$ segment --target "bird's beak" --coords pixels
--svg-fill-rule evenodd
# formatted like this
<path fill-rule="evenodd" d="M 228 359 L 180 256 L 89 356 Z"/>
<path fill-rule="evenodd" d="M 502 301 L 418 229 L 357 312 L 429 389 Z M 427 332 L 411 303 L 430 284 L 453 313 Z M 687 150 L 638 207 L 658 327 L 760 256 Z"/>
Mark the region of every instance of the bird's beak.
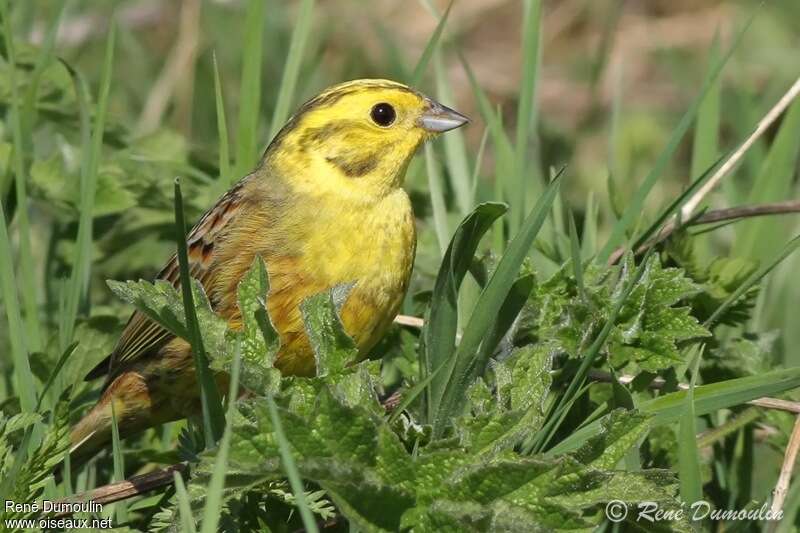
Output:
<path fill-rule="evenodd" d="M 459 127 L 469 122 L 468 118 L 462 114 L 450 108 L 432 100 L 427 100 L 427 108 L 423 113 L 419 119 L 420 126 L 430 133 L 442 133 Z"/>

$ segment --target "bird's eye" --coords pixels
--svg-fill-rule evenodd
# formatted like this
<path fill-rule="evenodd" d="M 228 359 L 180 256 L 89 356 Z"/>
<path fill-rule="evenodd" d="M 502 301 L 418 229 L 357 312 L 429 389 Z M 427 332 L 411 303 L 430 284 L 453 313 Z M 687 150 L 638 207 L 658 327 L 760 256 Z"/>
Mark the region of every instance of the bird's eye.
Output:
<path fill-rule="evenodd" d="M 393 107 L 387 103 L 378 103 L 371 109 L 371 118 L 378 126 L 386 127 L 390 125 L 395 121 L 396 113 Z"/>

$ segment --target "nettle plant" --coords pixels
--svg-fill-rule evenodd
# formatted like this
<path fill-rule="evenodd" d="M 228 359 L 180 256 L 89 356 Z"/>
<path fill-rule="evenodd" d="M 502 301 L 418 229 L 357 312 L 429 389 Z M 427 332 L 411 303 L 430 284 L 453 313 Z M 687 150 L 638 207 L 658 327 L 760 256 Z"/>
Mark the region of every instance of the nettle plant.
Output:
<path fill-rule="evenodd" d="M 524 258 L 555 198 L 558 181 L 552 183 L 500 260 L 473 257 L 484 234 L 506 210 L 500 203 L 481 204 L 456 230 L 441 266 L 418 339 L 419 371 L 404 376 L 405 385 L 387 402 L 378 360 L 354 363 L 357 351 L 339 321 L 337 310 L 347 297 L 346 285 L 311 298 L 301 306 L 305 325 L 316 355 L 317 375 L 312 378 L 282 377 L 272 366 L 280 344 L 264 305 L 270 282 L 260 257 L 238 287 L 243 329 L 233 332 L 212 310 L 198 283 L 189 302 L 166 282 L 110 282 L 111 290 L 177 335 L 189 337 L 195 320 L 211 370 L 231 375 L 225 430 L 219 443 L 205 448 L 198 428 L 186 431 L 181 440 L 181 452 L 191 465 L 187 487 L 177 478 L 177 494 L 156 514 L 150 527 L 194 529 L 196 520 L 213 529 L 279 528 L 293 520 L 313 529 L 317 521 L 351 525 L 366 531 L 515 530 L 585 530 L 604 522 L 607 502 L 618 500 L 632 506 L 653 501 L 664 511 L 681 509 L 678 478 L 657 455 L 659 451 L 674 452 L 676 444 L 647 438 L 671 423 L 798 386 L 800 370 L 784 370 L 681 390 L 678 383 L 705 348 L 743 340 L 712 338 L 713 323 L 734 324 L 747 317 L 755 295 L 753 270 L 725 269 L 718 260 L 692 277 L 675 265 L 678 254 L 625 255 L 619 264 L 606 267 L 570 260 L 550 278 L 540 282 Z M 459 288 L 471 268 L 482 290 L 462 334 L 458 337 Z M 673 530 L 691 530 L 687 517 L 663 524 Z M 647 387 L 662 382 L 660 392 Z"/>
<path fill-rule="evenodd" d="M 181 292 L 165 282 L 109 282 L 114 293 L 193 345 L 205 410 L 182 429 L 176 454 L 170 427 L 112 445 L 112 453 L 73 473 L 67 455 L 69 426 L 98 391 L 80 380 L 113 347 L 123 309 L 105 305 L 98 281 L 152 268 L 151 258 L 166 256 L 174 228 L 185 259 L 183 201 L 170 202 L 170 178 L 180 173 L 191 211 L 199 212 L 258 160 L 264 2 L 249 0 L 245 18 L 231 27 L 245 27 L 236 157 L 230 158 L 220 75 L 214 62 L 214 100 L 220 144 L 218 165 L 188 149 L 191 140 L 165 129 L 134 139 L 122 123 L 106 121 L 115 49 L 112 23 L 95 104 L 80 73 L 54 57 L 58 21 L 50 26 L 42 49 L 14 48 L 7 8 L 0 2 L 4 33 L 0 81 L 3 138 L 0 144 L 0 250 L 2 304 L 8 316 L 13 373 L 0 417 L 0 495 L 17 502 L 64 497 L 136 473 L 141 466 L 185 462 L 184 476 L 168 471 L 169 487 L 134 502 L 115 502 L 116 524 L 140 529 L 317 531 L 319 523 L 338 530 L 393 531 L 587 530 L 605 524 L 607 502 L 655 502 L 665 513 L 706 497 L 716 507 L 751 505 L 753 422 L 764 414 L 745 404 L 800 387 L 800 368 L 780 368 L 771 348 L 776 334 L 752 330 L 760 280 L 800 245 L 798 238 L 762 264 L 728 256 L 705 261 L 691 230 L 695 224 L 738 220 L 747 214 L 683 209 L 704 199 L 703 188 L 731 170 L 766 126 L 744 141 L 740 150 L 715 162 L 720 117 L 711 104 L 720 97 L 719 73 L 745 33 L 741 30 L 723 56 L 714 48 L 705 82 L 637 189 L 622 203 L 612 189 L 612 217 L 600 217 L 592 200 L 581 206 L 584 223 L 581 233 L 558 191 L 561 175 L 545 186 L 534 140 L 537 135 L 535 100 L 541 3 L 524 1 L 522 76 L 515 135 L 511 136 L 464 58 L 461 62 L 486 128 L 476 159 L 469 158 L 460 131 L 425 149 L 427 184 L 420 189 L 421 157 L 411 164 L 408 181 L 422 218 L 419 265 L 437 273 L 433 280 L 419 267 L 414 282 L 432 291 L 415 299 L 423 318 L 394 329 L 372 359 L 355 364 L 356 350 L 336 315 L 349 287 L 336 287 L 305 302 L 301 311 L 318 361 L 314 378 L 283 377 L 272 365 L 280 344 L 265 307 L 270 282 L 260 259 L 238 287 L 243 329 L 234 331 L 214 313 L 183 262 Z M 777 130 L 746 206 L 750 214 L 789 191 L 797 158 L 800 104 L 793 104 Z M 696 122 L 690 184 L 654 217 L 644 216 L 646 199 Z M 431 65 L 437 93 L 452 101 L 440 44 L 450 8 L 442 16 L 412 73 L 399 64 L 386 74 L 421 87 Z M 284 69 L 271 127 L 285 123 L 300 77 L 303 46 L 291 44 Z M 289 43 L 302 43 L 310 36 L 313 1 L 305 0 Z M 792 426 L 774 410 L 765 416 L 779 430 L 764 437 L 782 452 Z M 31 241 L 50 241 L 40 296 Z M 686 516 L 646 527 L 688 531 L 693 525 Z M 764 220 L 746 235 L 754 242 L 775 231 Z M 29 201 L 48 216 L 31 227 L 27 215 Z M 36 517 L 37 512 L 1 510 L 0 519 Z M 490 143 L 493 167 L 484 177 L 481 154 Z M 217 391 L 213 372 L 227 373 L 229 389 Z M 598 232 L 611 233 L 602 248 L 596 245 Z M 21 252 L 13 257 L 9 226 Z M 62 461 L 60 483 L 49 476 Z M 379 32 L 389 51 L 392 35 Z M 633 512 L 624 526 L 637 527 Z M 20 303 L 13 274 L 19 272 Z M 770 117 L 780 117 L 790 99 Z"/>

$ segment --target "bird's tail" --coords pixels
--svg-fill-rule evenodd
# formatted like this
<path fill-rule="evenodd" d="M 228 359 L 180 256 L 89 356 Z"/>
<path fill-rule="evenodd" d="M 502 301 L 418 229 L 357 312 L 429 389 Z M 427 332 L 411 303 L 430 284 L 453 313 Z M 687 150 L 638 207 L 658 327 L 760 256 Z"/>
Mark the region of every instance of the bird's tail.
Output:
<path fill-rule="evenodd" d="M 169 407 L 168 398 L 162 398 L 163 394 L 155 394 L 148 387 L 145 379 L 139 373 L 127 372 L 114 379 L 104 391 L 96 405 L 79 421 L 70 434 L 70 461 L 73 467 L 83 464 L 104 448 L 108 447 L 112 439 L 112 417 L 115 417 L 121 438 L 135 434 L 146 429 L 181 417 Z"/>
<path fill-rule="evenodd" d="M 108 444 L 111 439 L 111 424 L 110 401 L 107 405 L 101 400 L 91 410 L 88 414 L 83 417 L 73 429 L 70 434 L 70 461 L 73 468 L 82 465 Z"/>

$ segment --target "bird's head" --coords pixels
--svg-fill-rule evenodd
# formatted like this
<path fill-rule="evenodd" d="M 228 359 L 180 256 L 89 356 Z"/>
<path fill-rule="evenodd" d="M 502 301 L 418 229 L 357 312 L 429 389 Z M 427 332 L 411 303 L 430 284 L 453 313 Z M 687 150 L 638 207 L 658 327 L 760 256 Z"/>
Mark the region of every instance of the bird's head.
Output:
<path fill-rule="evenodd" d="M 275 138 L 265 154 L 265 161 L 296 175 L 302 174 L 311 186 L 323 191 L 329 189 L 352 192 L 356 194 L 380 195 L 400 186 L 408 163 L 418 148 L 426 139 L 468 123 L 467 117 L 437 102 L 402 84 L 386 80 L 356 80 L 331 87 L 304 104 Z"/>

